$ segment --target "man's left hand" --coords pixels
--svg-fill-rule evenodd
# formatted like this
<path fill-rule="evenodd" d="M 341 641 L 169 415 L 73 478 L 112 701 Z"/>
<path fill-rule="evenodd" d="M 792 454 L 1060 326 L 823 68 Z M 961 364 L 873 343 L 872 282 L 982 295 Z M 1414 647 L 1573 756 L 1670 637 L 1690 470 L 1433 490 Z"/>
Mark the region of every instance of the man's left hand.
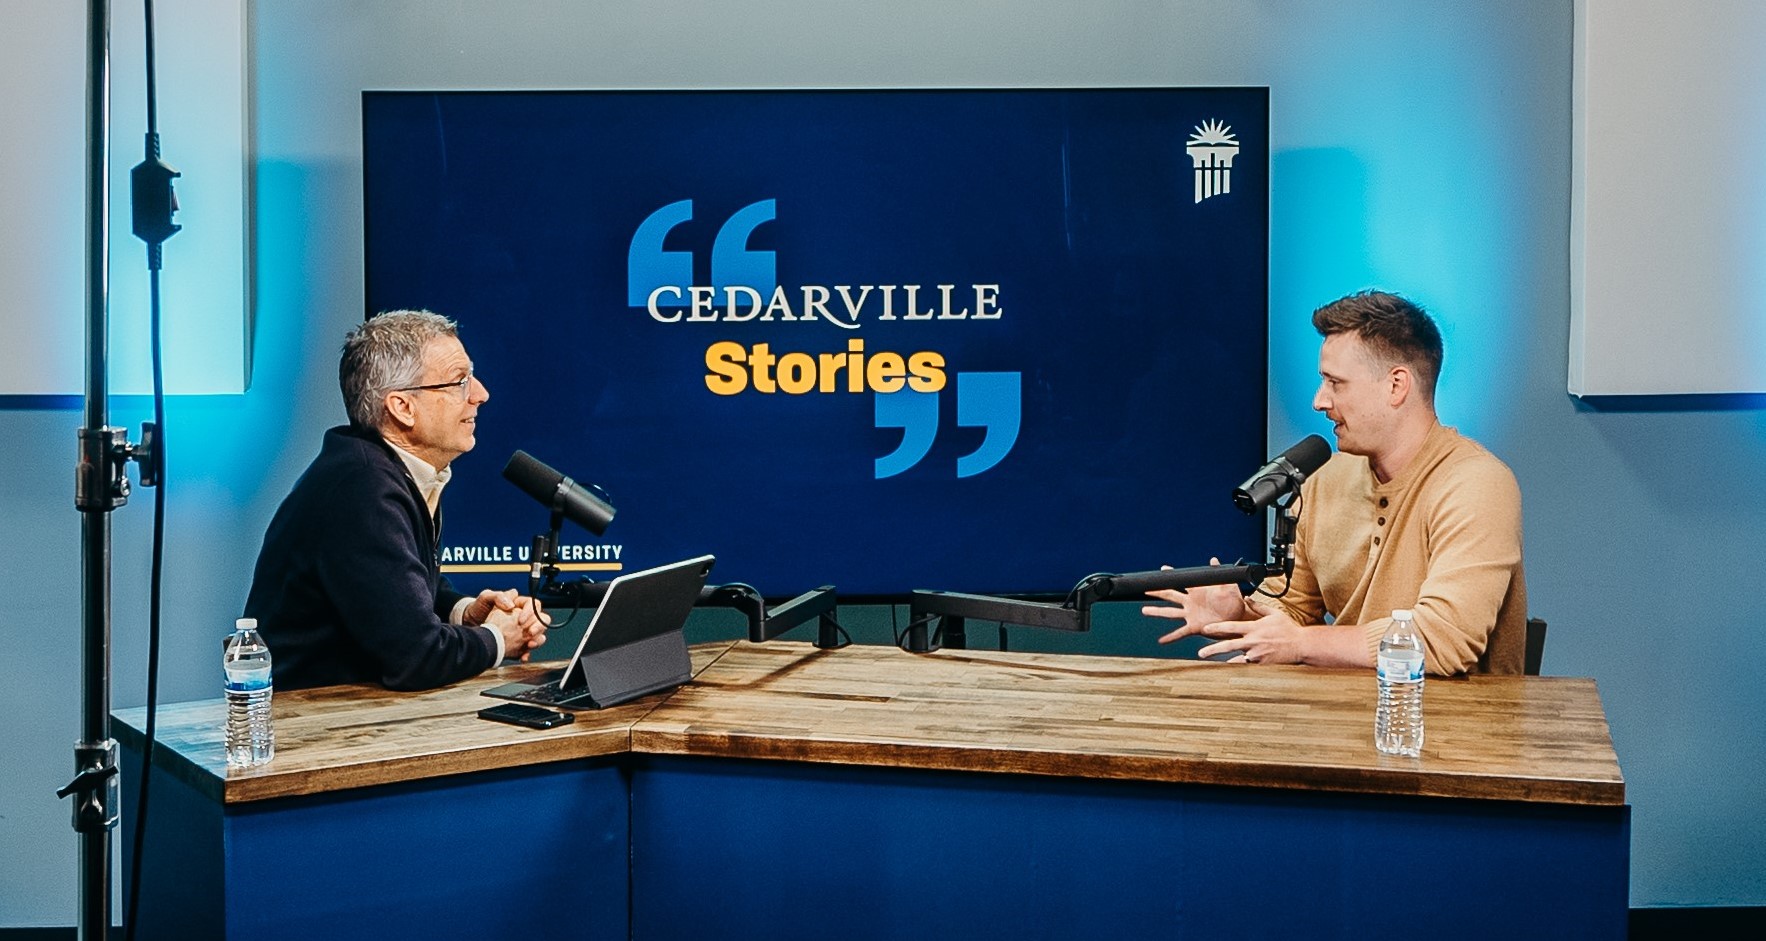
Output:
<path fill-rule="evenodd" d="M 1201 632 L 1210 638 L 1220 639 L 1198 650 L 1198 656 L 1208 658 L 1237 651 L 1241 654 L 1230 662 L 1279 663 L 1304 663 L 1305 629 L 1282 609 L 1264 604 L 1254 598 L 1246 598 L 1246 605 L 1258 618 L 1246 621 L 1222 621 L 1209 625 Z"/>
<path fill-rule="evenodd" d="M 549 617 L 543 615 L 540 602 L 536 599 L 522 595 L 515 589 L 500 591 L 486 589 L 478 594 L 462 612 L 462 622 L 469 625 L 483 625 L 493 610 L 509 611 L 516 616 L 517 622 L 524 630 L 532 631 L 535 627 L 549 624 Z"/>

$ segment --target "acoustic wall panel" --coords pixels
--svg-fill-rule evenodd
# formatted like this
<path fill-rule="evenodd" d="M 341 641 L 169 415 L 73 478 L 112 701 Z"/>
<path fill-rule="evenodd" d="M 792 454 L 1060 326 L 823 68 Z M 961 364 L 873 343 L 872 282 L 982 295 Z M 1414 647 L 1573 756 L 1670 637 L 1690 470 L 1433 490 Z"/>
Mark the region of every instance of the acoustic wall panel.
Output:
<path fill-rule="evenodd" d="M 1569 392 L 1582 396 L 1764 392 L 1766 386 L 1766 166 L 1766 6 L 1750 0 L 1580 0 L 1576 3 Z M 1510 155 L 1516 162 L 1516 185 L 1527 185 L 1523 155 Z"/>
<path fill-rule="evenodd" d="M 9 0 L 0 33 L 0 129 L 0 207 L 0 396 L 80 394 L 84 389 L 86 172 L 87 4 L 55 0 Z M 182 208 L 174 220 L 185 228 L 166 243 L 162 276 L 164 361 L 168 392 L 191 394 L 240 393 L 249 384 L 249 307 L 247 303 L 244 0 L 187 0 L 157 5 L 159 122 L 165 160 L 184 174 L 174 185 Z M 111 392 L 125 394 L 150 393 L 148 290 L 144 244 L 131 233 L 128 171 L 143 159 L 146 120 L 142 5 L 113 4 L 111 33 L 110 272 Z"/>

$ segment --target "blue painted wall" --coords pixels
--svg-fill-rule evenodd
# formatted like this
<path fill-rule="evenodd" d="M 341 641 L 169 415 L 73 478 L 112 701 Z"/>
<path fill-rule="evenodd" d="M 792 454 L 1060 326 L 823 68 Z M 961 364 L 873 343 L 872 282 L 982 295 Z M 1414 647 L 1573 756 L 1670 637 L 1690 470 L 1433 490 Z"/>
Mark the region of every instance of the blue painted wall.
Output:
<path fill-rule="evenodd" d="M 1511 463 L 1523 485 L 1531 604 L 1552 623 L 1546 671 L 1598 679 L 1634 807 L 1632 905 L 1766 905 L 1766 820 L 1756 806 L 1766 770 L 1766 709 L 1755 667 L 1766 655 L 1753 598 L 1762 594 L 1766 512 L 1755 493 L 1766 458 L 1766 409 L 1720 402 L 1597 411 L 1565 395 L 1568 324 L 1572 26 L 1570 0 L 1325 0 L 1274 4 L 1107 0 L 1088 3 L 906 0 L 875 5 L 779 0 L 770 4 L 511 2 L 500 4 L 257 0 L 248 37 L 252 73 L 256 368 L 246 396 L 173 401 L 163 691 L 167 702 L 215 695 L 217 643 L 241 605 L 263 526 L 342 408 L 334 385 L 337 342 L 362 311 L 358 94 L 362 88 L 1252 84 L 1272 87 L 1271 446 L 1324 428 L 1309 412 L 1317 345 L 1305 318 L 1317 303 L 1368 285 L 1407 291 L 1436 312 L 1447 336 L 1442 415 Z M 75 909 L 75 851 L 66 809 L 51 793 L 69 778 L 78 711 L 78 518 L 70 504 L 76 410 L 0 409 L 0 567 L 6 592 L 0 698 L 0 927 L 71 924 Z M 118 704 L 139 705 L 144 695 L 149 496 L 116 513 L 114 588 Z M 1131 612 L 1111 612 L 1089 649 L 1150 653 Z M 167 277 L 202 260 L 184 257 L 169 243 Z M 138 425 L 145 408 L 117 406 L 113 421 Z M 860 610 L 850 616 L 881 629 L 888 616 Z M 179 221 L 202 224 L 189 206 Z"/>

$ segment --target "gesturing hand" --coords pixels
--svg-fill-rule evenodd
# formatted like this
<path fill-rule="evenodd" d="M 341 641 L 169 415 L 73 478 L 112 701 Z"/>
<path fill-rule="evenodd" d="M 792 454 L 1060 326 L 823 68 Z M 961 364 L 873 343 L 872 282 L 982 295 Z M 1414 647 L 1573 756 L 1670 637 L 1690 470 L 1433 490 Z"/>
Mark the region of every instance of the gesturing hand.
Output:
<path fill-rule="evenodd" d="M 1191 588 L 1186 590 L 1170 589 L 1147 592 L 1148 596 L 1163 601 L 1168 604 L 1143 606 L 1142 612 L 1145 616 L 1185 621 L 1183 625 L 1159 638 L 1160 643 L 1169 643 L 1188 636 L 1204 634 L 1206 628 L 1217 623 L 1245 617 L 1249 610 L 1236 585 L 1216 585 Z M 1220 565 L 1219 558 L 1211 558 L 1210 565 Z M 1161 570 L 1169 570 L 1172 566 L 1162 566 Z"/>
<path fill-rule="evenodd" d="M 1252 599 L 1245 599 L 1245 606 L 1256 618 L 1247 620 L 1221 621 L 1208 625 L 1200 634 L 1217 641 L 1200 649 L 1197 656 L 1205 658 L 1236 652 L 1241 654 L 1231 662 L 1274 663 L 1302 663 L 1304 633 L 1306 629 L 1283 610 Z"/>

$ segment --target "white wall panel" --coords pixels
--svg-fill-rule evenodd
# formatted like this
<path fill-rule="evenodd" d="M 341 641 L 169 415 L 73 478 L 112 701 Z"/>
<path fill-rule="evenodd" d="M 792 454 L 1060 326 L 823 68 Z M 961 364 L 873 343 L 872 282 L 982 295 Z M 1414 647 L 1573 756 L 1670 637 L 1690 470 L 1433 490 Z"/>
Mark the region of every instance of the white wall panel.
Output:
<path fill-rule="evenodd" d="M 1766 391 L 1766 54 L 1766 5 L 1755 0 L 1578 0 L 1576 11 L 1571 333 L 1568 389 L 1576 395 L 1636 395 L 1690 393 L 1754 393 Z M 1526 185 L 1525 154 L 1507 154 L 1516 167 L 1516 185 Z"/>
<path fill-rule="evenodd" d="M 86 3 L 69 0 L 5 0 L 0 5 L 0 174 L 0 206 L 8 220 L 0 233 L 0 395 L 69 395 L 83 392 L 85 328 Z M 239 393 L 249 382 L 250 329 L 247 296 L 244 50 L 244 0 L 178 0 L 156 4 L 159 123 L 165 160 L 185 175 L 174 184 L 182 208 L 174 220 L 186 227 L 166 243 L 162 278 L 163 342 L 167 390 L 176 393 Z M 111 62 L 111 391 L 120 394 L 151 392 L 145 247 L 130 231 L 128 171 L 143 159 L 146 121 L 143 5 L 112 3 Z"/>

